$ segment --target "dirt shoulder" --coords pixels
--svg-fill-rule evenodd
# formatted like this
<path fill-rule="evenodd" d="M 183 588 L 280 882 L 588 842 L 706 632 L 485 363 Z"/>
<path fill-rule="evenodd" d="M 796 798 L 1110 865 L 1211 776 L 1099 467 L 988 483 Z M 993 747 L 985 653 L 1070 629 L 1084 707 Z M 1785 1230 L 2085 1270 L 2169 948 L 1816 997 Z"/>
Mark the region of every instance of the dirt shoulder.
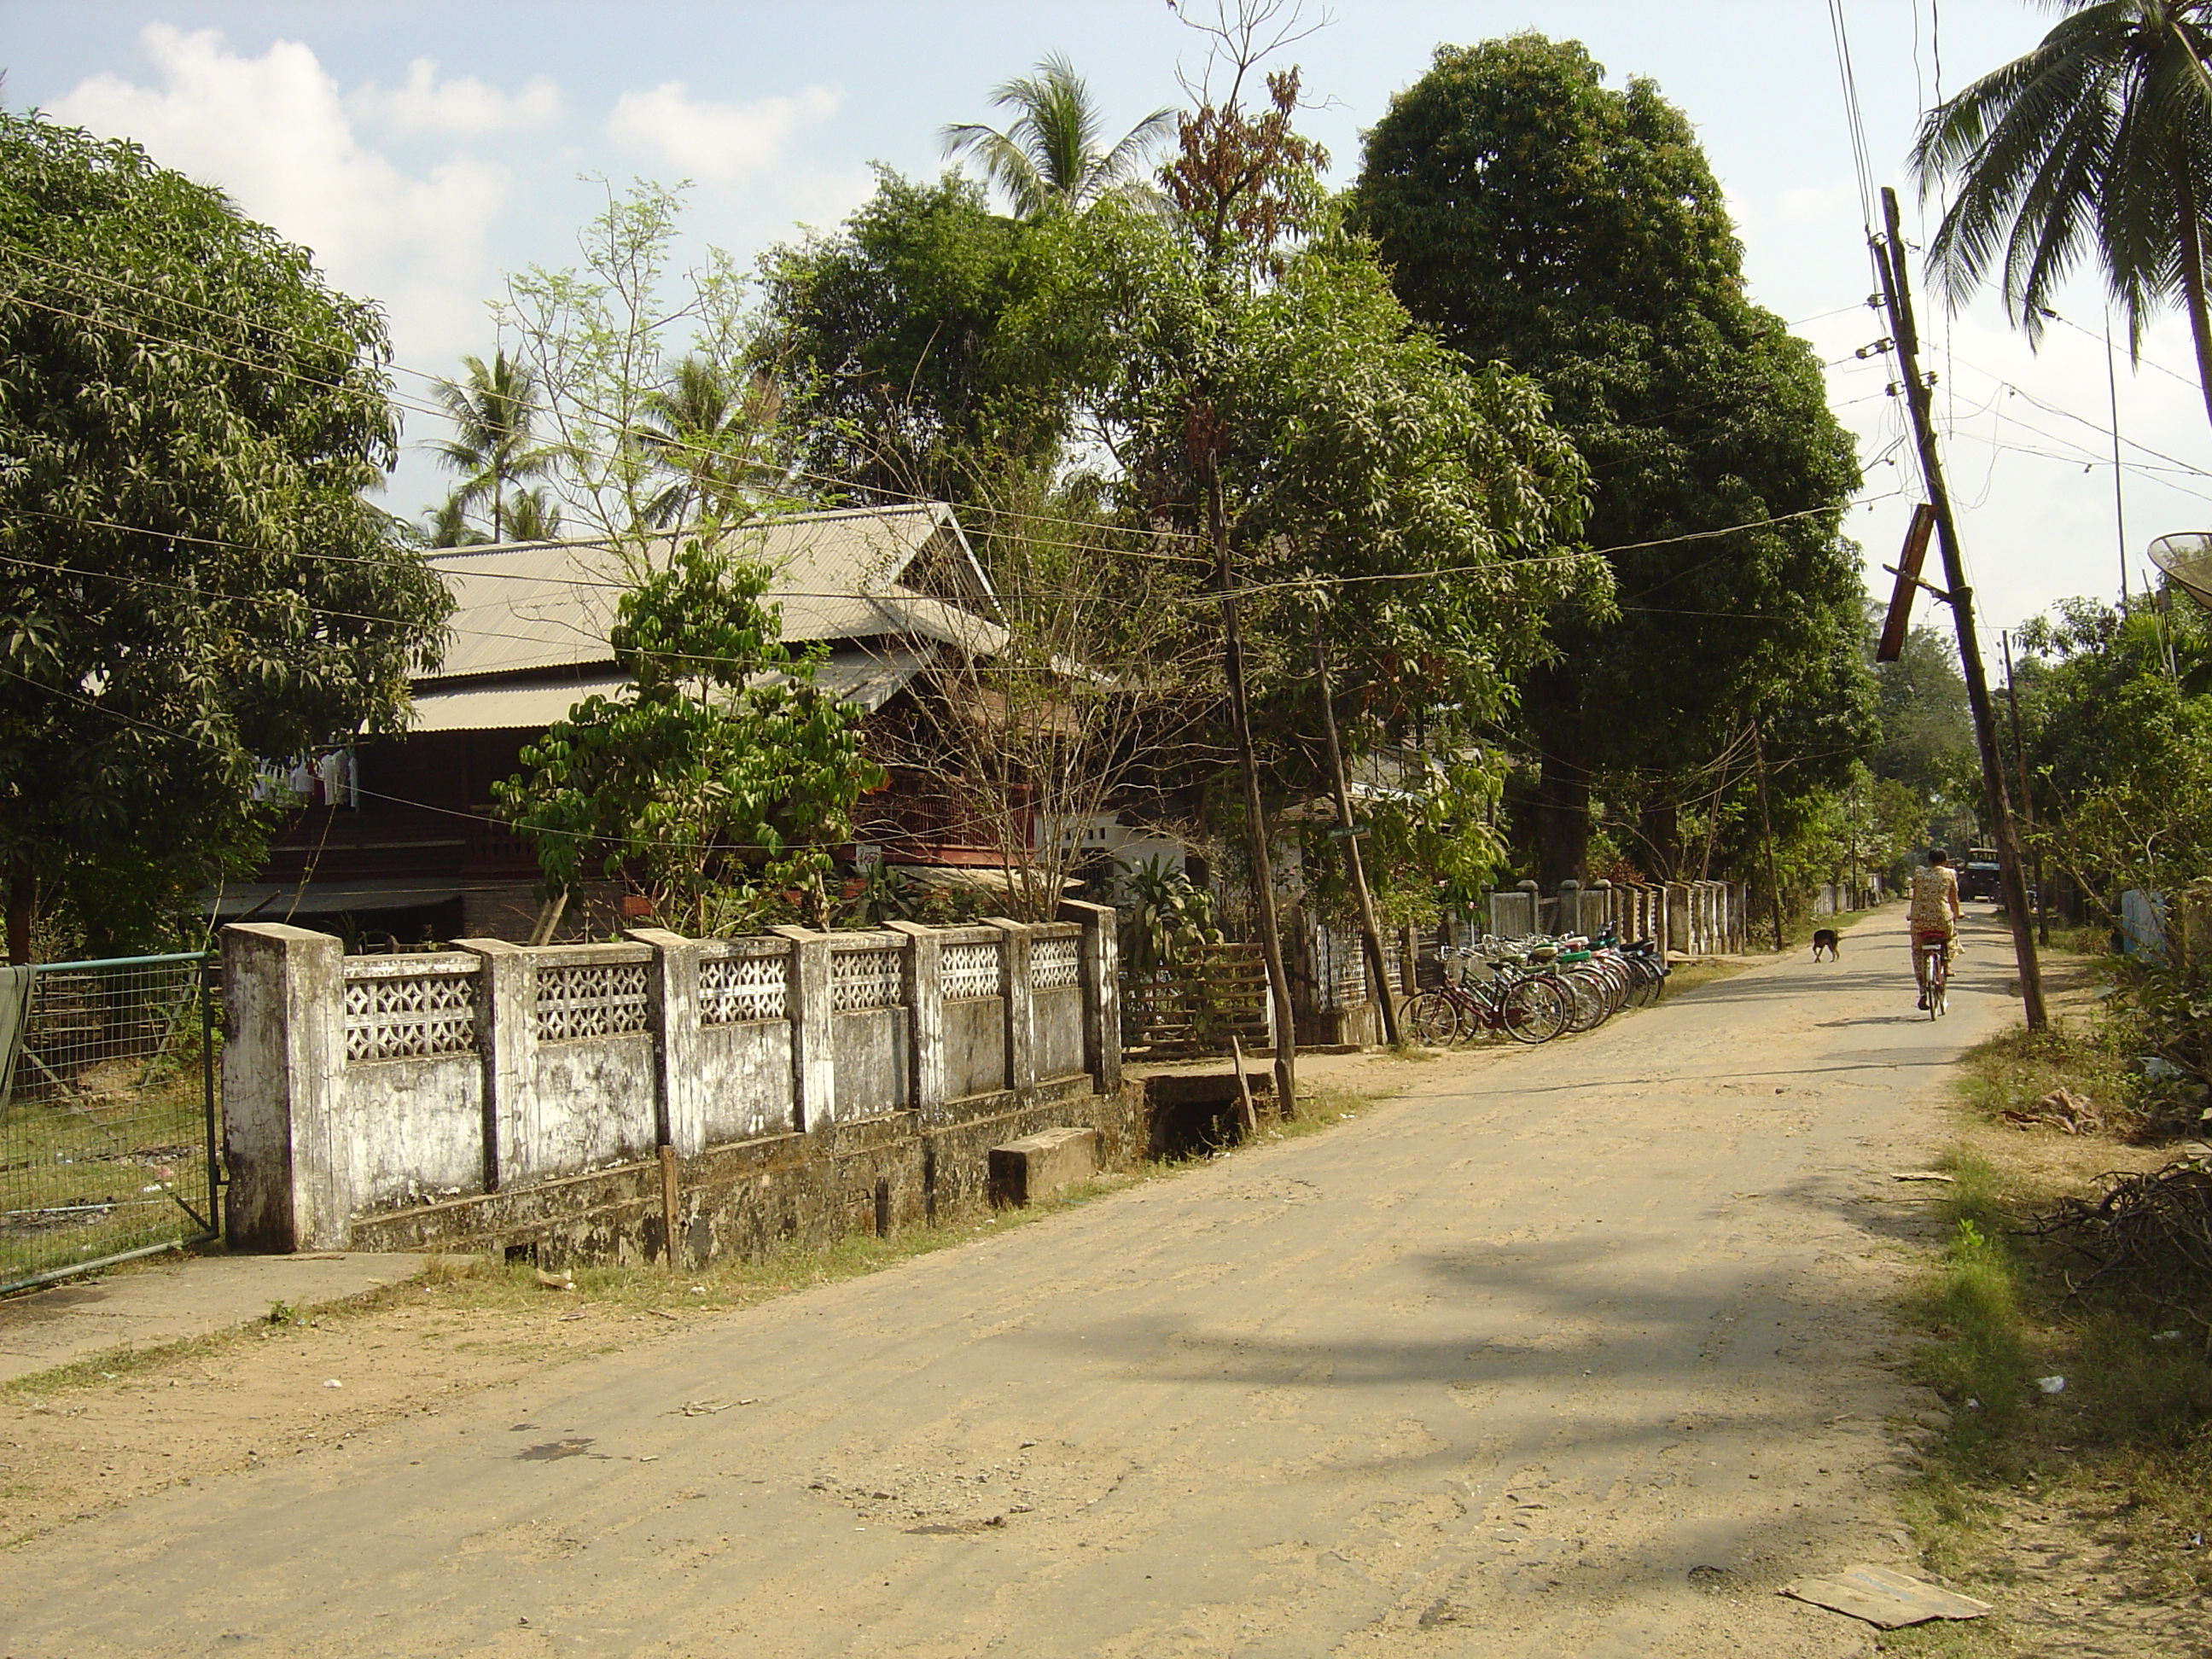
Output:
<path fill-rule="evenodd" d="M 2106 1114 L 2122 1108 L 2124 1059 L 2098 1040 L 2092 1026 L 2104 975 L 2096 959 L 2056 952 L 2044 959 L 2057 1036 L 2035 1043 L 2016 1030 L 1971 1054 L 1961 1071 L 1954 1144 L 1942 1163 L 1957 1178 L 1940 1212 L 1952 1229 L 1943 1260 L 1907 1304 L 1927 1337 L 1915 1369 L 1945 1389 L 1954 1412 L 1907 1507 L 1925 1561 L 1962 1587 L 1997 1604 L 2002 1618 L 1978 1638 L 1987 1650 L 2031 1659 L 2087 1659 L 2112 1654 L 2212 1654 L 2212 1449 L 2201 1425 L 2212 1413 L 2212 1372 L 2196 1345 L 2073 1300 L 2067 1293 L 2069 1261 L 2020 1229 L 2068 1196 L 2098 1193 L 2109 1174 L 2161 1169 L 2178 1155 L 2175 1143 L 2138 1144 L 2112 1132 L 2070 1133 L 2051 1123 L 2023 1123 L 2050 1090 L 2064 1086 Z M 2057 1392 L 2044 1392 L 2043 1378 L 2063 1378 Z"/>

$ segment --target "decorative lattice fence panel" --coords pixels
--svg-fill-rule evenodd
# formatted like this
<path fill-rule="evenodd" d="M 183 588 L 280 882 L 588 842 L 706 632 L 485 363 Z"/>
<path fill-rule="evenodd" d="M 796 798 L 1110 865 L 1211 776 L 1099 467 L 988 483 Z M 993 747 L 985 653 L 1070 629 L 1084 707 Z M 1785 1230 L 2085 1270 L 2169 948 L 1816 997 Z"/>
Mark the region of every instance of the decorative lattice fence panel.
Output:
<path fill-rule="evenodd" d="M 1032 988 L 1040 991 L 1075 988 L 1079 979 L 1079 941 L 1075 939 L 1042 939 L 1032 943 L 1030 957 Z"/>
<path fill-rule="evenodd" d="M 702 1024 L 712 1026 L 759 1021 L 784 1020 L 789 1018 L 789 954 L 781 948 L 773 954 L 734 954 L 701 961 L 698 1007 Z"/>
<path fill-rule="evenodd" d="M 942 950 L 941 983 L 944 998 L 948 1000 L 999 996 L 1004 993 L 1001 945 L 995 942 L 945 945 Z"/>
<path fill-rule="evenodd" d="M 610 963 L 539 967 L 537 975 L 536 1029 L 539 1041 L 562 1041 L 616 1036 L 645 1031 L 647 1024 L 647 981 L 645 963 Z"/>
<path fill-rule="evenodd" d="M 902 952 L 892 948 L 837 952 L 831 957 L 831 988 L 833 1012 L 855 1012 L 896 1006 L 902 1002 Z"/>
<path fill-rule="evenodd" d="M 350 1063 L 472 1053 L 476 1047 L 481 963 L 472 957 L 428 965 L 410 963 L 405 972 L 384 972 L 382 963 L 347 966 L 343 997 L 346 1059 Z"/>

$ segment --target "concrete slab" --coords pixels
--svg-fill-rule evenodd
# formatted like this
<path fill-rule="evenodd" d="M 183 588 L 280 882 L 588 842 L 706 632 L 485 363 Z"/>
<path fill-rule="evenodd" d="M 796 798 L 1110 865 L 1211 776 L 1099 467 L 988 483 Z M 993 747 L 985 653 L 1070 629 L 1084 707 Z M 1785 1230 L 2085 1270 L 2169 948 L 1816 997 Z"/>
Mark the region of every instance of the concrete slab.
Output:
<path fill-rule="evenodd" d="M 0 1300 L 0 1382 L 34 1373 L 112 1350 L 156 1346 L 250 1323 L 266 1316 L 272 1303 L 281 1300 L 299 1308 L 346 1299 L 411 1278 L 421 1272 L 428 1257 L 409 1254 L 321 1253 L 289 1255 L 207 1255 L 170 1259 Z"/>
<path fill-rule="evenodd" d="M 1097 1133 L 1090 1127 L 1066 1127 L 1050 1129 L 990 1149 L 988 1155 L 991 1191 L 996 1202 L 1021 1206 L 1055 1195 L 1097 1174 Z"/>

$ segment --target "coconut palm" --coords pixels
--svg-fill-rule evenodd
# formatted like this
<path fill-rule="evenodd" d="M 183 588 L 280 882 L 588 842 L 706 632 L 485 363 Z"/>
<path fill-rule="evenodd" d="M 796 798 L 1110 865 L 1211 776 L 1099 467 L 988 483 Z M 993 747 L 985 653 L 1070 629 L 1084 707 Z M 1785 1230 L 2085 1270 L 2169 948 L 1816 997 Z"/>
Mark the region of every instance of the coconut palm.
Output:
<path fill-rule="evenodd" d="M 533 428 L 538 411 L 538 386 L 534 374 L 522 362 L 507 358 L 502 348 L 489 365 L 473 355 L 462 359 L 466 374 L 463 381 L 439 380 L 435 386 L 438 401 L 454 427 L 453 438 L 432 447 L 443 463 L 461 475 L 452 501 L 463 512 L 489 504 L 491 536 L 495 542 L 507 539 L 513 527 L 508 522 L 507 495 L 511 488 L 550 470 L 551 453 L 535 443 Z"/>
<path fill-rule="evenodd" d="M 2033 50 L 1981 78 L 1926 116 L 1911 159 L 1924 195 L 1948 178 L 1959 191 L 1929 250 L 1929 268 L 1954 304 L 1998 269 L 2009 315 L 2035 341 L 2058 284 L 2084 255 L 2095 257 L 2126 317 L 2131 347 L 2137 349 L 2150 315 L 2179 299 L 2189 315 L 2209 416 L 2212 417 L 2212 318 L 2208 319 L 2201 193 L 2212 184 L 2211 0 L 2061 0 L 2067 14 Z"/>
<path fill-rule="evenodd" d="M 679 362 L 669 384 L 647 395 L 635 440 L 669 481 L 647 504 L 646 516 L 659 527 L 680 524 L 696 514 L 722 516 L 742 515 L 773 471 L 772 428 L 782 400 L 780 387 L 766 375 L 756 374 L 741 383 L 735 371 L 706 359 L 692 356 Z"/>
<path fill-rule="evenodd" d="M 1003 191 L 1018 216 L 1034 219 L 1058 212 L 1079 212 L 1109 195 L 1150 199 L 1153 194 L 1141 176 L 1149 153 L 1166 135 L 1176 112 L 1164 107 L 1147 116 L 1111 146 L 1101 150 L 1101 121 L 1086 85 L 1064 55 L 1053 54 L 1040 61 L 1036 76 L 1014 78 L 993 89 L 994 106 L 1018 112 L 1016 118 L 1005 131 L 979 123 L 949 126 L 945 131 L 945 155 L 951 160 L 972 154 L 981 158 L 988 178 Z"/>
<path fill-rule="evenodd" d="M 458 497 L 449 497 L 447 501 L 428 515 L 424 532 L 428 546 L 443 549 L 485 544 L 490 538 L 484 532 L 468 522 L 465 507 Z"/>
<path fill-rule="evenodd" d="M 558 537 L 562 518 L 561 508 L 544 485 L 516 490 L 505 502 L 505 539 L 513 542 L 548 541 Z"/>

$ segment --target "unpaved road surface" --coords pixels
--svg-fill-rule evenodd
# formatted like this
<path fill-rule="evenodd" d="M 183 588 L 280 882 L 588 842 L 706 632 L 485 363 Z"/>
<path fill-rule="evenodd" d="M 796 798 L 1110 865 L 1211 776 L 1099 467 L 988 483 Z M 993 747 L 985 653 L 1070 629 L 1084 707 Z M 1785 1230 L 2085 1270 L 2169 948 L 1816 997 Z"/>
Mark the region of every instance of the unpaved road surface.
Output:
<path fill-rule="evenodd" d="M 1914 1018 L 1899 919 L 1892 910 L 1856 930 L 1836 966 L 1793 957 L 1577 1039 L 1490 1061 L 1435 1061 L 1407 1095 L 1324 1135 L 1255 1149 L 981 1243 L 718 1319 L 651 1348 L 585 1362 L 269 1467 L 157 1494 L 12 1551 L 0 1576 L 0 1650 L 10 1656 L 199 1655 L 1289 1656 L 1831 1656 L 1872 1651 L 1869 1627 L 1773 1594 L 1785 1579 L 1862 1560 L 1910 1564 L 1894 1509 L 1911 1414 L 1936 1403 L 1899 1379 L 1887 1307 L 1913 1270 L 1930 1188 L 1891 1177 L 1924 1165 L 1944 1140 L 1940 1093 L 1949 1060 L 2008 1018 L 2002 934 L 1975 924 L 1945 1022 Z"/>

